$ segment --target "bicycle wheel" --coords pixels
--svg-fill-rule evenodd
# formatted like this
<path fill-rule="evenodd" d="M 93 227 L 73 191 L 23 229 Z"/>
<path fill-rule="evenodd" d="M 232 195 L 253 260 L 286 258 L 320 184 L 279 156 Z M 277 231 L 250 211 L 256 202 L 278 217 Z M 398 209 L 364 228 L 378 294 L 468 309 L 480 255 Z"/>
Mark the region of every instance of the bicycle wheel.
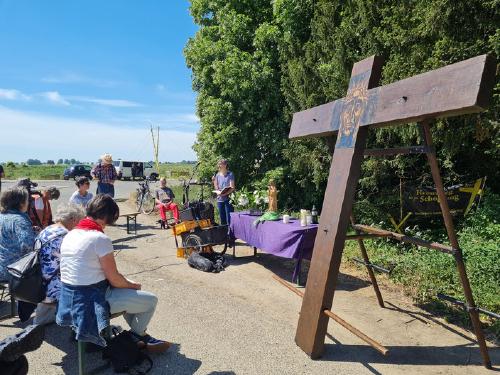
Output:
<path fill-rule="evenodd" d="M 147 192 L 143 197 L 142 199 L 142 203 L 141 212 L 145 214 L 150 214 L 154 211 L 155 205 L 155 200 L 151 193 Z"/>
<path fill-rule="evenodd" d="M 137 193 L 136 201 L 135 203 L 137 212 L 141 212 L 142 205 L 143 195 L 139 190 Z"/>
<path fill-rule="evenodd" d="M 201 237 L 196 234 L 191 233 L 193 234 L 189 234 L 185 239 L 183 245 L 185 249 L 186 255 L 190 255 L 193 251 L 197 252 L 201 252 L 203 248 L 202 244 L 202 240 Z"/>

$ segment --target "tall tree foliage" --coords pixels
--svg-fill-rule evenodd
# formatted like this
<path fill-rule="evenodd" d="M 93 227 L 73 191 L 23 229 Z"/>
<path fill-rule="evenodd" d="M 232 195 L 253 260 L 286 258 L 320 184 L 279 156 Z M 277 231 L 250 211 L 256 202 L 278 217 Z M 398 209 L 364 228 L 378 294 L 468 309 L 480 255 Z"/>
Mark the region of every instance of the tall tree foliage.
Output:
<path fill-rule="evenodd" d="M 293 112 L 345 96 L 352 64 L 368 56 L 377 53 L 385 58 L 382 85 L 484 53 L 500 53 L 500 8 L 498 0 L 354 0 L 342 1 L 320 0 L 192 0 L 191 13 L 201 29 L 185 48 L 186 59 L 193 72 L 193 84 L 198 93 L 198 113 L 202 122 L 195 149 L 207 175 L 219 156 L 229 157 L 240 184 L 247 184 L 262 178 L 265 173 L 280 167 L 284 180 L 280 199 L 295 208 L 320 202 L 331 157 L 325 140 L 287 141 L 287 135 Z M 452 183 L 487 175 L 491 189 L 500 193 L 500 85 L 497 80 L 492 106 L 486 113 L 440 121 L 432 128 L 446 182 Z M 389 159 L 365 159 L 359 190 L 360 200 L 383 202 L 382 196 L 397 196 L 392 192 L 399 182 L 398 176 L 424 184 L 431 181 L 424 157 L 399 156 Z M 371 131 L 368 147 L 387 147 L 421 142 L 416 126 Z M 386 208 L 394 205 L 390 199 Z"/>
<path fill-rule="evenodd" d="M 201 27 L 195 37 L 189 41 L 185 49 L 186 60 L 193 73 L 193 86 L 198 91 L 197 108 L 202 123 L 195 146 L 201 165 L 201 172 L 207 177 L 213 172 L 218 158 L 223 157 L 229 160 L 230 165 L 240 186 L 250 183 L 267 171 L 279 166 L 281 162 L 281 154 L 286 138 L 288 126 L 282 114 L 283 105 L 280 87 L 280 72 L 278 46 L 280 37 L 278 27 L 272 23 L 273 19 L 272 8 L 269 1 L 259 0 L 210 1 L 206 0 L 192 0 L 191 12 L 195 20 Z"/>

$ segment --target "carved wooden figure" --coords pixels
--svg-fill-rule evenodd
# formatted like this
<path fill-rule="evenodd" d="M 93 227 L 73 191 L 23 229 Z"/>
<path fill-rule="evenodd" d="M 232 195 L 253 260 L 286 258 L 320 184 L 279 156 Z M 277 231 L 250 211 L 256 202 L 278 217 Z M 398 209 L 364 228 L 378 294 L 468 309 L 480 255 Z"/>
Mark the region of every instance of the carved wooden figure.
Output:
<path fill-rule="evenodd" d="M 278 210 L 278 206 L 277 199 L 278 191 L 274 180 L 270 180 L 269 182 L 268 189 L 268 197 L 269 201 L 268 206 L 268 211 L 273 212 L 277 212 Z"/>
<path fill-rule="evenodd" d="M 368 129 L 372 127 L 393 126 L 413 122 L 424 122 L 422 128 L 425 134 L 426 152 L 438 192 L 442 187 L 436 158 L 432 147 L 428 123 L 430 119 L 483 111 L 487 107 L 494 82 L 495 72 L 495 61 L 491 56 L 483 55 L 377 88 L 382 68 L 382 58 L 373 56 L 354 64 L 347 94 L 344 98 L 294 114 L 289 138 L 300 138 L 338 135 L 335 147 L 318 230 L 295 339 L 297 344 L 314 359 L 322 355 L 329 317 L 323 311 L 331 309 L 356 188 L 359 177 Z M 471 317 L 485 366 L 491 366 L 482 331 L 467 277 L 446 199 L 441 207 L 451 245 L 466 297 Z M 364 228 L 356 226 L 356 231 Z"/>

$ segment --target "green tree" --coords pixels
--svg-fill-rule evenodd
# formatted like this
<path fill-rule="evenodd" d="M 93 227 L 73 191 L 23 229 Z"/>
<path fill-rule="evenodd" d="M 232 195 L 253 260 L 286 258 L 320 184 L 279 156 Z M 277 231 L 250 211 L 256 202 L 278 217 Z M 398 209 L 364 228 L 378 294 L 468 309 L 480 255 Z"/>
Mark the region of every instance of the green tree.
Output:
<path fill-rule="evenodd" d="M 373 54 L 384 56 L 385 62 L 381 84 L 385 84 L 484 53 L 500 53 L 500 8 L 497 0 L 412 0 L 403 2 L 392 0 L 353 0 L 342 2 L 327 0 L 224 1 L 220 0 L 192 0 L 191 12 L 200 29 L 185 47 L 186 60 L 193 73 L 193 87 L 198 92 L 197 111 L 202 123 L 195 147 L 204 177 L 210 176 L 218 157 L 227 157 L 237 177 L 239 186 L 255 183 L 279 168 L 279 174 L 286 182 L 281 186 L 280 201 L 293 208 L 307 207 L 321 202 L 331 159 L 330 145 L 336 140 L 315 139 L 290 142 L 287 137 L 293 113 L 345 96 L 352 66 L 355 62 Z M 432 127 L 445 183 L 450 184 L 487 175 L 492 192 L 500 192 L 500 125 L 498 121 L 500 106 L 500 85 L 497 80 L 490 110 L 484 113 L 439 121 Z M 382 210 L 372 212 L 373 219 L 396 206 L 399 176 L 418 184 L 432 183 L 425 158 L 418 156 L 398 156 L 387 159 L 365 159 L 359 186 L 358 202 L 376 202 Z M 416 144 L 421 142 L 417 128 L 413 126 L 371 131 L 367 147 L 390 147 Z"/>
<path fill-rule="evenodd" d="M 200 170 L 204 178 L 212 175 L 218 158 L 224 157 L 228 160 L 239 186 L 249 184 L 263 176 L 265 172 L 279 166 L 283 162 L 282 149 L 287 137 L 288 126 L 282 114 L 284 104 L 280 90 L 280 78 L 278 44 L 281 37 L 278 27 L 272 23 L 273 15 L 271 2 L 262 0 L 209 1 L 205 0 L 192 0 L 190 9 L 195 21 L 201 26 L 194 38 L 190 39 L 184 51 L 188 65 L 193 71 L 193 87 L 198 92 L 197 111 L 201 121 L 201 127 L 194 148 L 201 163 Z"/>

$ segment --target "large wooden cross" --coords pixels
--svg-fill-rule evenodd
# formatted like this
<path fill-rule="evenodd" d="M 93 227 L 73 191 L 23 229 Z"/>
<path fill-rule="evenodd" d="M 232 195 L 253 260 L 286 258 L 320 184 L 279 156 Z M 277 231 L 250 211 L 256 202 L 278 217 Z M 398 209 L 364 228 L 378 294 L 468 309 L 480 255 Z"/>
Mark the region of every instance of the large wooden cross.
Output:
<path fill-rule="evenodd" d="M 354 64 L 346 97 L 341 99 L 294 114 L 289 138 L 332 136 L 338 133 L 310 268 L 295 339 L 297 344 L 314 359 L 322 355 L 329 317 L 322 312 L 331 309 L 356 188 L 359 177 L 368 129 L 373 127 L 392 126 L 432 119 L 482 111 L 487 107 L 494 82 L 495 62 L 491 56 L 483 55 L 377 88 L 382 68 L 382 58 L 373 56 Z"/>

